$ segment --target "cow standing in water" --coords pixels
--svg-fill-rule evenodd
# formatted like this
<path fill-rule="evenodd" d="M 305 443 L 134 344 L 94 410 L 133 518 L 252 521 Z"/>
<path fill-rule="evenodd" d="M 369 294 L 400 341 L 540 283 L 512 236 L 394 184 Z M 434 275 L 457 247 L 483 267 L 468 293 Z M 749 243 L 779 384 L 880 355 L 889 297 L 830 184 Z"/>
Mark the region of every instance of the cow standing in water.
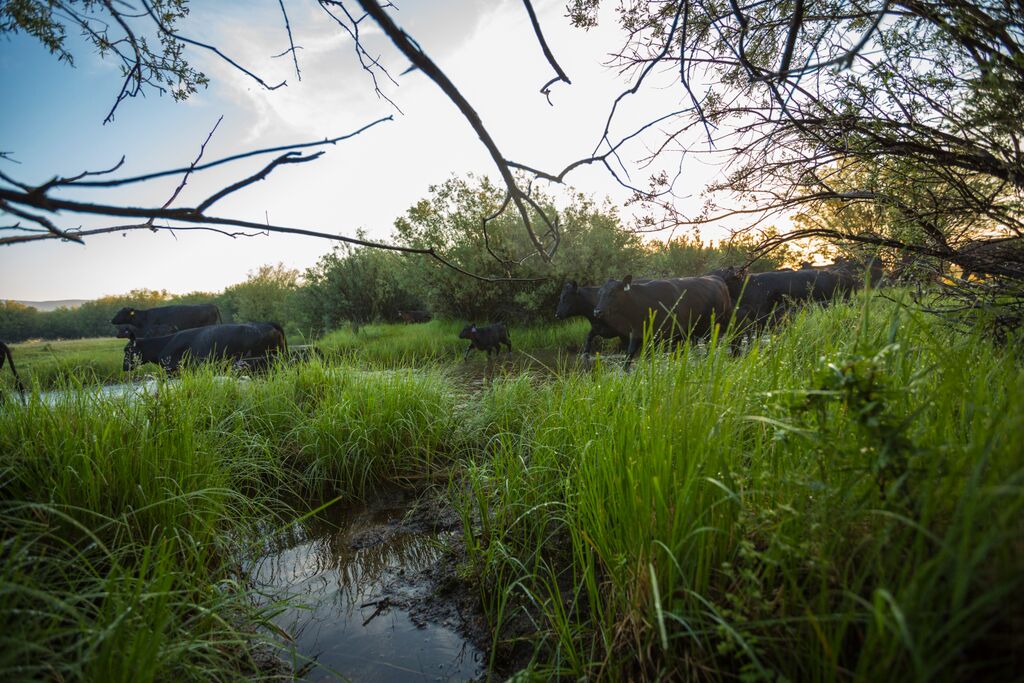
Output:
<path fill-rule="evenodd" d="M 475 324 L 466 325 L 459 335 L 459 338 L 469 340 L 470 344 L 464 354 L 464 361 L 468 358 L 469 352 L 475 348 L 486 352 L 490 360 L 492 350 L 496 357 L 500 352 L 502 343 L 507 346 L 509 358 L 512 353 L 512 346 L 507 329 L 503 323 L 497 323 L 489 326 L 479 327 Z"/>
<path fill-rule="evenodd" d="M 125 347 L 123 369 L 129 371 L 147 363 L 157 363 L 170 372 L 177 371 L 183 362 L 199 362 L 209 360 L 232 360 L 248 364 L 253 362 L 258 366 L 268 363 L 273 355 L 287 353 L 287 344 L 283 329 L 279 324 L 272 322 L 257 322 L 253 323 L 215 325 L 186 330 L 170 335 L 146 338 L 133 337 Z"/>
<path fill-rule="evenodd" d="M 219 324 L 222 320 L 218 307 L 213 304 L 199 304 L 189 305 L 181 304 L 147 309 L 138 309 L 127 307 L 120 309 L 110 322 L 114 325 L 119 326 L 117 336 L 119 338 L 163 336 L 184 330 Z"/>
<path fill-rule="evenodd" d="M 25 403 L 25 397 L 26 389 L 19 376 L 16 369 L 11 351 L 5 343 L 0 342 L 0 369 L 1 371 L 6 361 L 9 365 L 14 377 L 16 386 L 23 403 Z M 0 394 L 0 399 L 3 399 L 2 394 Z"/>
<path fill-rule="evenodd" d="M 594 312 L 594 316 L 615 330 L 628 335 L 627 367 L 639 351 L 643 342 L 645 326 L 653 322 L 650 332 L 652 337 L 677 341 L 706 338 L 711 334 L 713 322 L 722 324 L 729 319 L 732 307 L 729 291 L 723 280 L 717 277 L 693 277 L 635 283 L 628 274 L 622 281 L 611 279 L 602 286 Z"/>
<path fill-rule="evenodd" d="M 614 329 L 610 325 L 596 317 L 594 312 L 598 302 L 598 298 L 601 288 L 597 286 L 588 286 L 580 287 L 573 279 L 564 284 L 556 311 L 555 317 L 560 320 L 580 316 L 586 317 L 591 322 L 591 327 L 588 333 L 581 353 L 586 355 L 591 352 L 593 341 L 596 337 L 609 338 L 615 337 L 619 338 L 624 348 L 628 343 L 628 333 L 622 333 Z"/>

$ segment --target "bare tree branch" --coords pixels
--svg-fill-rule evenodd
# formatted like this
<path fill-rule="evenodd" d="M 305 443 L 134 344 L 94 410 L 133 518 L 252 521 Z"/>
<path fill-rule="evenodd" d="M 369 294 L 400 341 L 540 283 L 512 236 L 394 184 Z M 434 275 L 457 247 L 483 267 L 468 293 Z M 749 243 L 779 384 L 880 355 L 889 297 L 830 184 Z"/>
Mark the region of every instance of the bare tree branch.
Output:
<path fill-rule="evenodd" d="M 523 0 L 526 9 L 534 31 L 545 57 L 555 72 L 556 76 L 543 85 L 540 91 L 547 99 L 549 104 L 553 105 L 550 99 L 550 86 L 559 81 L 562 81 L 571 86 L 571 82 L 554 57 L 543 35 L 537 16 L 530 0 Z"/>
<path fill-rule="evenodd" d="M 531 241 L 543 259 L 549 262 L 558 246 L 559 238 L 557 231 L 552 231 L 552 223 L 548 221 L 551 242 L 546 246 L 536 232 L 529 215 L 526 195 L 518 186 L 511 168 L 482 122 L 478 114 L 445 74 L 406 33 L 396 25 L 376 0 L 357 0 L 366 13 L 376 22 L 395 45 L 414 65 L 431 79 L 457 107 L 470 124 L 490 154 L 509 192 Z"/>
<path fill-rule="evenodd" d="M 77 187 L 100 187 L 107 188 L 149 181 L 157 178 L 184 173 L 206 170 L 224 164 L 259 155 L 331 145 L 335 145 L 339 142 L 352 138 L 381 123 L 393 121 L 393 116 L 389 115 L 367 124 L 352 132 L 337 137 L 311 142 L 286 145 L 250 151 L 233 155 L 203 164 L 179 168 L 126 178 L 103 181 L 67 181 L 63 180 L 49 184 L 50 188 L 65 185 L 73 185 Z"/>
<path fill-rule="evenodd" d="M 283 81 L 274 85 L 270 85 L 250 70 L 245 68 L 222 52 L 216 47 L 184 36 L 168 29 L 154 11 L 147 0 L 139 0 L 161 33 L 183 43 L 204 49 L 214 53 L 222 60 L 244 74 L 267 90 L 274 90 L 287 85 L 287 81 Z"/>
<path fill-rule="evenodd" d="M 162 208 L 166 209 L 172 204 L 186 185 L 189 177 L 194 170 L 204 154 L 206 146 L 210 141 L 223 119 L 222 114 L 215 123 L 211 130 L 202 144 L 196 157 L 188 169 L 183 176 L 181 181 L 170 197 L 164 204 Z M 152 217 L 148 223 L 152 224 Z"/>
<path fill-rule="evenodd" d="M 279 0 L 279 4 L 283 15 L 289 43 L 289 47 L 283 54 L 291 53 L 296 74 L 298 80 L 301 81 L 301 73 L 297 58 L 297 49 L 294 43 L 288 15 L 284 4 L 284 0 Z"/>
<path fill-rule="evenodd" d="M 293 151 L 280 156 L 269 163 L 259 172 L 247 178 L 241 180 L 215 193 L 199 204 L 195 209 L 196 213 L 201 213 L 218 201 L 228 195 L 249 185 L 264 179 L 279 165 L 304 163 L 315 160 L 324 155 L 323 150 L 303 157 L 299 152 Z"/>

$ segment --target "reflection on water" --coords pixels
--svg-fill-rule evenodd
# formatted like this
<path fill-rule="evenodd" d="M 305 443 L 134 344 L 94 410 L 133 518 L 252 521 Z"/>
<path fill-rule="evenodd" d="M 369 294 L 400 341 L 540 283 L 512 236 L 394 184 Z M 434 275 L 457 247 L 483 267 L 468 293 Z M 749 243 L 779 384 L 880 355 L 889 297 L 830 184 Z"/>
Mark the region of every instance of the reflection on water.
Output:
<path fill-rule="evenodd" d="M 80 397 L 105 398 L 138 398 L 145 395 L 152 395 L 156 393 L 160 384 L 156 379 L 150 378 L 136 382 L 100 385 L 87 385 L 71 390 L 57 390 L 40 392 L 39 398 L 45 405 L 54 406 L 73 395 Z M 166 380 L 162 383 L 166 386 L 174 382 Z"/>
<path fill-rule="evenodd" d="M 468 680 L 484 673 L 481 653 L 452 630 L 440 625 L 414 621 L 402 606 L 416 590 L 415 577 L 440 559 L 439 537 L 435 534 L 413 532 L 398 526 L 404 511 L 400 508 L 380 510 L 335 506 L 323 517 L 298 524 L 277 538 L 268 554 L 254 565 L 251 575 L 256 587 L 272 599 L 290 595 L 303 608 L 291 608 L 278 615 L 273 621 L 294 639 L 293 665 L 298 671 L 311 659 L 316 665 L 305 675 L 306 680 L 403 681 Z"/>
<path fill-rule="evenodd" d="M 40 392 L 39 397 L 43 404 L 50 406 L 56 406 L 69 400 L 92 399 L 96 400 L 105 399 L 122 399 L 129 400 L 138 399 L 142 397 L 155 395 L 160 391 L 171 390 L 181 385 L 181 380 L 174 378 L 157 380 L 153 375 L 132 382 L 108 384 L 83 385 L 75 388 Z M 213 377 L 216 382 L 233 382 L 248 381 L 247 377 L 241 376 L 220 375 Z"/>

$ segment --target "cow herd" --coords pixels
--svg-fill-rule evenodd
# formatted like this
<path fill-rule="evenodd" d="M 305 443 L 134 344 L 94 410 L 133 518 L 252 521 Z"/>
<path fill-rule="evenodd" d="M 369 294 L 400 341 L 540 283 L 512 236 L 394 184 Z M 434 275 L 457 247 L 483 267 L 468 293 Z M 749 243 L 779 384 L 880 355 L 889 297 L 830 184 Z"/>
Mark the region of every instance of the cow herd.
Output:
<path fill-rule="evenodd" d="M 592 323 L 581 351 L 590 354 L 595 337 L 619 338 L 627 350 L 627 365 L 640 350 L 646 329 L 651 339 L 673 341 L 706 339 L 715 327 L 733 326 L 736 339 L 759 332 L 780 319 L 793 306 L 807 301 L 823 303 L 847 295 L 868 281 L 874 286 L 882 277 L 881 262 L 873 258 L 866 266 L 844 259 L 823 267 L 806 264 L 799 270 L 787 269 L 761 273 L 750 273 L 731 267 L 716 270 L 703 276 L 652 280 L 635 280 L 627 274 L 622 280 L 610 279 L 601 286 L 579 286 L 575 280 L 564 284 L 555 315 L 559 320 L 582 315 Z"/>
<path fill-rule="evenodd" d="M 276 355 L 287 352 L 287 344 L 282 326 L 275 322 L 223 323 L 218 307 L 212 304 L 174 305 L 142 310 L 128 307 L 122 308 L 110 322 L 117 327 L 117 337 L 130 339 L 124 349 L 123 368 L 126 372 L 147 363 L 154 363 L 174 372 L 186 361 L 227 360 L 244 367 L 263 367 L 269 364 Z"/>
<path fill-rule="evenodd" d="M 590 354 L 595 338 L 618 338 L 626 349 L 627 365 L 638 355 L 646 333 L 648 339 L 672 342 L 706 339 L 716 330 L 731 326 L 735 341 L 761 331 L 780 320 L 793 306 L 806 302 L 825 303 L 853 292 L 866 282 L 877 286 L 883 274 L 880 261 L 874 258 L 865 265 L 843 259 L 825 266 L 804 265 L 798 270 L 787 269 L 753 274 L 729 266 L 702 276 L 646 280 L 632 278 L 610 279 L 600 286 L 582 286 L 570 279 L 562 288 L 555 315 L 560 320 L 583 315 L 592 323 L 581 352 Z M 155 363 L 173 373 L 185 362 L 228 361 L 240 367 L 263 368 L 289 349 L 282 326 L 274 322 L 223 323 L 216 304 L 171 305 L 149 309 L 122 308 L 111 320 L 118 338 L 129 339 L 124 349 L 123 370 L 130 371 L 146 363 Z M 464 361 L 474 348 L 497 356 L 504 347 L 511 356 L 512 344 L 507 326 L 498 323 L 487 326 L 467 325 L 458 336 L 471 342 L 462 357 Z M 7 363 L 14 374 L 19 391 L 25 391 L 8 348 L 0 342 L 0 369 Z M 425 322 L 431 319 L 427 311 L 401 311 L 404 322 Z"/>

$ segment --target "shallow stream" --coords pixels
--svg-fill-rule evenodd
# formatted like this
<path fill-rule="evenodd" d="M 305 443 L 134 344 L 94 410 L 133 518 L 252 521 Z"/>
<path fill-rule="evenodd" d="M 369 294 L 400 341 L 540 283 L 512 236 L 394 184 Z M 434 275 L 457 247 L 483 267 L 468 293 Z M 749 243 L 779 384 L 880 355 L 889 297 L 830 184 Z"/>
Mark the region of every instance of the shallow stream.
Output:
<path fill-rule="evenodd" d="M 485 659 L 478 649 L 457 633 L 456 619 L 450 616 L 438 622 L 438 611 L 419 609 L 432 593 L 431 568 L 443 558 L 442 546 L 452 531 L 439 532 L 421 528 L 409 521 L 409 504 L 398 502 L 370 507 L 336 505 L 278 535 L 264 557 L 254 564 L 250 573 L 257 589 L 269 599 L 291 598 L 296 605 L 276 615 L 273 623 L 291 638 L 294 646 L 281 654 L 305 680 L 402 681 L 443 681 L 476 679 L 485 673 Z"/>

